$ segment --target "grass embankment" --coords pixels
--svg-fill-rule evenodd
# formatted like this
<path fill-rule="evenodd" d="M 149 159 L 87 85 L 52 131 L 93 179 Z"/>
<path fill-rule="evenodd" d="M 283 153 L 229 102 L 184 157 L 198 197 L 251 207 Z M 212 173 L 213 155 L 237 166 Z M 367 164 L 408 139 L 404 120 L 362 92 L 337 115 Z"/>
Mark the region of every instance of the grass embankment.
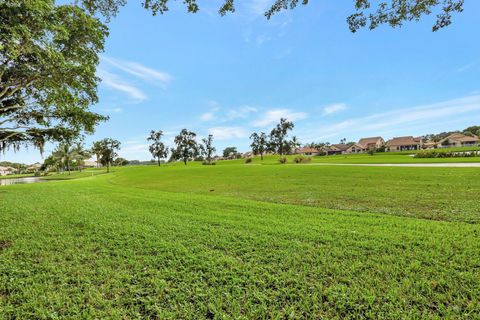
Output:
<path fill-rule="evenodd" d="M 0 176 L 0 179 L 10 179 L 19 178 L 32 177 L 35 175 L 32 173 L 29 173 L 25 174 L 13 174 L 4 176 Z"/>
<path fill-rule="evenodd" d="M 137 188 L 162 190 L 176 192 L 186 192 L 210 195 L 220 195 L 279 203 L 299 204 L 326 208 L 383 213 L 439 220 L 480 222 L 480 202 L 478 198 L 480 190 L 480 170 L 476 168 L 407 168 L 385 167 L 319 166 L 295 165 L 230 165 L 206 166 L 190 164 L 186 167 L 174 166 L 162 168 L 140 167 L 121 169 L 126 172 L 111 179 L 112 183 L 131 186 Z"/>
<path fill-rule="evenodd" d="M 373 155 L 363 154 L 347 154 L 327 156 L 311 156 L 311 163 L 354 164 L 388 164 L 419 163 L 480 163 L 480 157 L 465 157 L 443 158 L 416 158 L 409 154 L 387 153 L 377 153 Z M 279 164 L 279 155 L 274 156 L 265 156 L 263 161 L 258 157 L 254 158 L 251 164 Z M 217 165 L 237 163 L 236 164 L 244 163 L 244 159 L 237 159 L 239 160 L 218 161 Z M 293 164 L 296 155 L 287 155 L 287 163 Z"/>
<path fill-rule="evenodd" d="M 66 172 L 59 173 L 55 172 L 51 172 L 46 175 L 41 175 L 37 176 L 33 173 L 21 174 L 16 174 L 4 176 L 0 176 L 0 179 L 10 179 L 21 178 L 36 177 L 40 178 L 44 180 L 67 180 L 86 177 L 93 176 L 99 174 L 106 173 L 106 169 L 86 169 L 81 172 L 77 171 L 73 171 L 69 174 Z"/>
<path fill-rule="evenodd" d="M 70 181 L 55 181 L 40 184 L 0 187 L 0 317 L 15 318 L 253 318 L 476 318 L 480 311 L 480 224 L 426 220 L 381 214 L 330 210 L 300 205 L 271 203 L 280 201 L 282 194 L 288 199 L 316 198 L 337 184 L 344 185 L 346 195 L 361 195 L 366 185 L 371 204 L 380 199 L 373 194 L 375 183 L 380 191 L 389 184 L 381 182 L 389 176 L 391 197 L 409 198 L 401 193 L 412 187 L 418 192 L 421 185 L 408 184 L 415 172 L 388 171 L 395 168 L 370 168 L 362 174 L 356 167 L 262 166 L 233 166 L 144 167 L 116 169 L 115 173 Z M 451 211 L 462 206 L 455 193 L 447 194 L 444 188 L 479 191 L 474 173 L 458 168 L 433 170 L 423 176 L 424 169 L 416 168 L 418 180 L 430 181 L 429 193 L 440 192 L 453 207 L 445 208 L 444 217 L 456 216 Z M 253 194 L 263 191 L 266 203 L 238 198 L 254 198 Z M 339 176 L 350 173 L 350 188 L 345 180 L 321 178 Z M 311 184 L 322 181 L 317 193 L 308 194 Z M 164 183 L 174 178 L 185 182 L 167 187 Z M 405 204 L 404 208 L 416 205 L 416 199 Z M 235 187 L 252 180 L 251 186 Z M 393 185 L 394 177 L 402 180 Z M 257 188 L 250 190 L 256 180 Z"/>
<path fill-rule="evenodd" d="M 85 170 L 80 171 L 82 172 L 76 171 L 72 171 L 69 175 L 68 172 L 56 173 L 49 173 L 49 175 L 39 177 L 43 180 L 68 180 L 81 178 L 92 177 L 97 175 L 104 174 L 106 173 L 106 169 L 89 169 Z"/>

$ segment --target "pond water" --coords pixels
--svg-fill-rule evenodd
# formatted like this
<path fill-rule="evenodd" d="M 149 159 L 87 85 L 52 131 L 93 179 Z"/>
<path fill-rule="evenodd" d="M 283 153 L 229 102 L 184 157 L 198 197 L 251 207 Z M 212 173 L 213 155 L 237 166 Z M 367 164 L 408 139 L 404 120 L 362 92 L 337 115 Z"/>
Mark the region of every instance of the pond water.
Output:
<path fill-rule="evenodd" d="M 48 180 L 42 180 L 41 178 L 37 177 L 27 177 L 23 178 L 14 178 L 4 179 L 0 179 L 0 186 L 10 185 L 19 184 L 28 184 L 40 182 L 45 182 Z"/>

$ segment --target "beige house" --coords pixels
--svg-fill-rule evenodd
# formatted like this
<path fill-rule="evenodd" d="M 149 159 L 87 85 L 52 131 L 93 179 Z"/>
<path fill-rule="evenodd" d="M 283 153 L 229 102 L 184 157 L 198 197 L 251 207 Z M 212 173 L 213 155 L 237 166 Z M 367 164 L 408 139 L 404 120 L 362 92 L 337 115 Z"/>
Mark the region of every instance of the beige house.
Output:
<path fill-rule="evenodd" d="M 369 137 L 367 138 L 362 138 L 356 143 L 350 146 L 345 152 L 348 153 L 362 153 L 367 152 L 370 150 L 375 150 L 385 145 L 385 140 L 381 137 Z"/>
<path fill-rule="evenodd" d="M 96 164 L 98 163 L 94 160 L 90 159 L 89 160 L 85 160 L 83 164 L 83 167 L 90 168 L 102 167 L 101 166 L 101 164 Z"/>
<path fill-rule="evenodd" d="M 432 149 L 437 148 L 437 142 L 431 140 L 427 140 L 429 141 L 423 142 L 422 147 L 424 149 Z"/>
<path fill-rule="evenodd" d="M 254 156 L 253 152 L 251 151 L 247 151 L 249 152 L 246 152 L 242 154 L 242 158 L 250 158 Z"/>
<path fill-rule="evenodd" d="M 303 155 L 310 156 L 318 155 L 320 152 L 318 149 L 309 147 L 300 147 L 302 148 L 298 148 L 295 150 L 295 154 L 299 154 Z"/>
<path fill-rule="evenodd" d="M 385 145 L 385 142 L 383 138 L 381 137 L 371 137 L 367 138 L 363 138 L 359 140 L 358 144 L 362 146 L 364 146 L 365 149 L 370 150 L 375 150 L 380 148 Z"/>
<path fill-rule="evenodd" d="M 42 164 L 37 162 L 38 163 L 33 164 L 25 169 L 27 170 L 25 171 L 30 172 L 37 172 L 42 166 Z"/>
<path fill-rule="evenodd" d="M 396 137 L 387 141 L 386 146 L 387 151 L 399 151 L 418 150 L 422 148 L 422 138 L 420 137 L 406 136 L 402 137 Z"/>
<path fill-rule="evenodd" d="M 349 149 L 347 149 L 345 152 L 346 153 L 363 153 L 369 150 L 364 147 L 364 146 L 357 143 L 356 143 L 347 148 Z"/>
<path fill-rule="evenodd" d="M 465 135 L 461 133 L 454 133 L 443 139 L 438 142 L 437 146 L 438 148 L 455 147 L 462 147 L 475 146 L 479 145 L 480 141 L 479 137 L 478 137 L 474 135 L 471 136 Z"/>
<path fill-rule="evenodd" d="M 15 173 L 16 169 L 12 167 L 8 167 L 0 166 L 0 176 L 4 176 Z"/>
<path fill-rule="evenodd" d="M 346 152 L 349 147 L 347 144 L 334 144 L 330 146 L 329 146 L 326 151 L 328 155 L 342 154 Z"/>

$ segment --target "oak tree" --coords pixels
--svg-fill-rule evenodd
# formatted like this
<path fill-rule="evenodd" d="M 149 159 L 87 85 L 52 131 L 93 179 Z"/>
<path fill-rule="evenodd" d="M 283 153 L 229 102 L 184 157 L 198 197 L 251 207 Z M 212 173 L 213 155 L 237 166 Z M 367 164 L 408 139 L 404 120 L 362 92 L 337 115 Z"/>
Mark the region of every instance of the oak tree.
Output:
<path fill-rule="evenodd" d="M 161 139 L 163 135 L 163 131 L 159 130 L 157 131 L 151 130 L 150 135 L 147 139 L 147 140 L 152 142 L 153 143 L 149 146 L 149 150 L 152 155 L 153 158 L 157 160 L 158 166 L 162 165 L 161 164 L 161 160 L 162 158 L 166 158 L 168 155 L 168 149 L 165 145 L 161 140 Z"/>
<path fill-rule="evenodd" d="M 432 28 L 434 32 L 451 24 L 453 14 L 463 12 L 464 0 L 385 0 L 381 1 L 365 0 L 352 0 L 355 12 L 346 18 L 349 29 L 353 32 L 366 27 L 372 30 L 383 24 L 386 24 L 392 27 L 400 27 L 405 21 L 418 21 L 424 16 L 435 14 L 436 20 Z M 76 2 L 93 14 L 98 13 L 108 18 L 116 15 L 120 7 L 126 4 L 128 0 L 77 0 Z M 264 16 L 269 19 L 279 12 L 296 8 L 300 5 L 306 5 L 310 2 L 307 0 L 276 0 L 264 11 Z M 168 12 L 171 1 L 167 0 L 145 0 L 142 3 L 143 7 L 148 10 L 154 15 Z M 219 14 L 222 15 L 235 12 L 235 4 L 239 1 L 231 0 L 223 0 L 218 9 Z M 193 13 L 199 12 L 200 8 L 196 0 L 183 0 L 188 12 Z"/>
<path fill-rule="evenodd" d="M 176 160 L 182 160 L 186 166 L 188 160 L 194 159 L 199 155 L 199 149 L 196 140 L 196 134 L 193 132 L 186 129 L 182 129 L 180 133 L 174 138 L 175 147 L 172 151 L 172 158 Z"/>
<path fill-rule="evenodd" d="M 96 124 L 107 118 L 89 110 L 89 106 L 97 102 L 97 86 L 99 79 L 95 76 L 96 68 L 99 60 L 98 55 L 103 49 L 104 42 L 108 29 L 97 19 L 78 6 L 64 5 L 56 5 L 54 0 L 25 1 L 21 0 L 0 1 L 0 152 L 10 148 L 16 150 L 23 145 L 33 145 L 41 150 L 47 141 L 63 141 L 79 136 L 81 132 L 92 133 Z"/>
<path fill-rule="evenodd" d="M 263 156 L 267 150 L 268 148 L 268 138 L 266 134 L 267 133 L 262 132 L 259 134 L 255 132 L 251 134 L 250 138 L 252 141 L 251 145 L 252 151 L 254 155 L 260 155 L 261 159 L 262 160 L 263 160 Z"/>

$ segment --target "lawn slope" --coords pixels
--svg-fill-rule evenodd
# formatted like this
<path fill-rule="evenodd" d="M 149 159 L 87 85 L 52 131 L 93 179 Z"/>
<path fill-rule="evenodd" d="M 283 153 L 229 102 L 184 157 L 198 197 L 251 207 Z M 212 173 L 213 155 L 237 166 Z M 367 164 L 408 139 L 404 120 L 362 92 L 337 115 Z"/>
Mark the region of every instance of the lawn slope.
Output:
<path fill-rule="evenodd" d="M 120 169 L 126 172 L 111 179 L 113 183 L 138 188 L 162 190 L 176 192 L 188 192 L 213 196 L 220 195 L 279 203 L 299 204 L 324 208 L 383 213 L 437 220 L 460 221 L 475 223 L 480 222 L 480 202 L 478 198 L 480 191 L 480 168 L 418 168 L 331 166 L 287 165 L 253 165 L 247 164 L 209 166 L 193 165 L 188 166 L 142 167 Z"/>

